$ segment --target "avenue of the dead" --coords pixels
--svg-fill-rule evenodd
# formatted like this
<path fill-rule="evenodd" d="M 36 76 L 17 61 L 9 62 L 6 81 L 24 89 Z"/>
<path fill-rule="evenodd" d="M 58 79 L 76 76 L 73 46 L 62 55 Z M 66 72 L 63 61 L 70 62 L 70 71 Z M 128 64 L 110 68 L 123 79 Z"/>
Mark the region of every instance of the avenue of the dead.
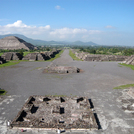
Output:
<path fill-rule="evenodd" d="M 27 103 L 30 96 L 56 96 L 52 98 L 47 97 L 52 100 L 59 99 L 60 101 L 60 96 L 67 98 L 71 98 L 75 100 L 76 106 L 79 104 L 76 100 L 80 97 L 86 97 L 90 102 L 89 104 L 93 106 L 91 111 L 96 119 L 97 129 L 73 130 L 69 129 L 65 129 L 64 133 L 69 134 L 73 133 L 76 134 L 85 134 L 89 133 L 98 134 L 112 134 L 116 133 L 121 134 L 129 134 L 133 133 L 134 129 L 134 123 L 133 94 L 132 96 L 133 89 L 118 90 L 112 88 L 122 85 L 126 84 L 130 84 L 134 82 L 134 71 L 129 68 L 119 65 L 117 61 L 112 62 L 106 61 L 101 62 L 99 61 L 95 62 L 83 61 L 76 61 L 72 59 L 69 55 L 69 50 L 65 49 L 61 56 L 61 57 L 51 62 L 42 62 L 24 61 L 19 63 L 19 64 L 3 68 L 0 69 L 0 88 L 7 90 L 7 95 L 0 98 L 0 133 L 3 134 L 8 133 L 6 134 L 22 133 L 21 130 L 22 128 L 13 129 L 7 128 L 7 121 L 11 120 L 11 122 L 13 121 L 25 103 Z M 53 73 L 44 73 L 44 69 L 52 65 L 59 66 L 64 66 L 77 67 L 83 71 L 80 73 L 67 73 L 63 74 Z M 39 133 L 54 134 L 56 131 L 56 129 L 52 130 L 34 129 L 29 129 L 23 128 L 27 130 L 24 132 L 28 134 L 33 133 Z M 71 104 L 67 101 L 60 103 L 59 109 L 66 107 Z M 42 104 L 38 104 L 47 106 L 46 101 L 43 100 L 46 97 L 41 97 L 42 99 Z M 76 117 L 77 113 L 71 113 Z M 45 118 L 45 116 L 41 116 L 41 119 Z M 68 120 L 65 117 L 63 121 Z M 54 109 L 53 105 L 50 109 Z M 55 100 L 51 102 L 56 103 Z M 35 101 L 34 103 L 39 103 Z M 57 115 L 61 116 L 62 114 Z M 38 101 L 38 97 L 36 97 Z"/>

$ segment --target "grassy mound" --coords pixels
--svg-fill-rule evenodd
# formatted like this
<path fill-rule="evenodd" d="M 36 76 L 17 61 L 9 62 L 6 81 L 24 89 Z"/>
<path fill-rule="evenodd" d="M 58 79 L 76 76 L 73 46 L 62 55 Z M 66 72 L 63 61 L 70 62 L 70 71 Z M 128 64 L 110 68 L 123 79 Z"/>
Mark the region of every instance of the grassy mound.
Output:
<path fill-rule="evenodd" d="M 76 57 L 74 53 L 70 50 L 69 49 L 69 54 L 72 58 L 73 59 L 78 61 L 82 61 L 82 60 Z"/>

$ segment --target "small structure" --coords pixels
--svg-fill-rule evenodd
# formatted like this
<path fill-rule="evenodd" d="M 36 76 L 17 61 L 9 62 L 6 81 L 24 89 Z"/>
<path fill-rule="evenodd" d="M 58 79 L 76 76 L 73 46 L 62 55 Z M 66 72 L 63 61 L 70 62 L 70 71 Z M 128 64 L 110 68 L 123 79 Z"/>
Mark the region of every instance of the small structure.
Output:
<path fill-rule="evenodd" d="M 5 60 L 7 61 L 14 60 L 21 60 L 23 56 L 19 53 L 15 52 L 6 52 L 2 54 L 4 55 L 0 56 Z"/>
<path fill-rule="evenodd" d="M 34 128 L 50 130 L 62 130 L 60 129 L 69 130 L 85 130 L 98 129 L 98 126 L 95 117 L 94 113 L 93 113 L 91 108 L 90 101 L 85 97 L 57 97 L 47 96 L 49 97 L 43 96 L 30 96 L 29 98 L 22 108 L 18 114 L 11 123 L 11 126 L 14 128 Z"/>
<path fill-rule="evenodd" d="M 61 74 L 72 73 L 80 73 L 81 71 L 82 70 L 76 67 L 62 66 L 49 66 L 51 67 L 47 67 L 46 70 L 45 68 L 43 72 L 46 73 L 57 73 Z"/>

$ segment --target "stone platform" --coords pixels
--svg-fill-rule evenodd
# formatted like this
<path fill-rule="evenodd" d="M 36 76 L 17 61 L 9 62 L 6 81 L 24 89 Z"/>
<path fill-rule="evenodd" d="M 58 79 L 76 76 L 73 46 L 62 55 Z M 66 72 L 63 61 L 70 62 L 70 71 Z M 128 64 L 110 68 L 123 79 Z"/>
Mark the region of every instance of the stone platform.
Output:
<path fill-rule="evenodd" d="M 58 73 L 62 74 L 67 73 L 80 73 L 82 70 L 76 67 L 62 66 L 51 66 L 46 68 L 45 68 L 43 72 L 46 73 Z"/>
<path fill-rule="evenodd" d="M 96 122 L 95 113 L 93 113 L 91 108 L 90 101 L 90 100 L 84 97 L 57 97 L 47 96 L 49 97 L 43 96 L 30 96 L 29 98 L 20 111 L 13 121 L 12 120 L 11 126 L 14 128 L 43 128 L 47 130 L 48 129 L 57 129 L 76 130 L 82 130 L 98 129 L 98 126 Z"/>

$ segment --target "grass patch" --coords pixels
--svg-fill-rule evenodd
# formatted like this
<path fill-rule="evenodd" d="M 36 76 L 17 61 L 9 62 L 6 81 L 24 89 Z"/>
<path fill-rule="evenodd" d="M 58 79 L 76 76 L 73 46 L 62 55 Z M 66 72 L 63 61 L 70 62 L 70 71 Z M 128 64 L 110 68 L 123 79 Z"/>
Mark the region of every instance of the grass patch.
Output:
<path fill-rule="evenodd" d="M 15 65 L 21 62 L 19 61 L 7 61 L 6 63 L 2 64 L 0 64 L 0 68 L 8 66 Z"/>
<path fill-rule="evenodd" d="M 2 53 L 1 51 L 0 56 L 4 54 Z"/>
<path fill-rule="evenodd" d="M 4 89 L 0 89 L 0 95 L 5 95 L 7 93 Z"/>
<path fill-rule="evenodd" d="M 23 52 L 23 57 L 30 53 L 34 53 L 33 52 L 25 51 L 27 52 Z"/>
<path fill-rule="evenodd" d="M 123 66 L 130 67 L 133 71 L 134 69 L 134 65 L 122 63 L 118 63 Z"/>
<path fill-rule="evenodd" d="M 123 85 L 113 88 L 114 89 L 126 89 L 130 87 L 134 87 L 134 84 L 125 84 L 127 85 Z"/>
<path fill-rule="evenodd" d="M 69 54 L 72 58 L 73 59 L 78 61 L 82 61 L 82 60 L 76 57 L 74 53 L 70 50 L 69 49 Z"/>
<path fill-rule="evenodd" d="M 60 57 L 60 56 L 64 51 L 65 50 L 61 50 L 58 54 L 55 55 L 55 57 L 48 60 L 45 61 L 52 61 Z"/>

